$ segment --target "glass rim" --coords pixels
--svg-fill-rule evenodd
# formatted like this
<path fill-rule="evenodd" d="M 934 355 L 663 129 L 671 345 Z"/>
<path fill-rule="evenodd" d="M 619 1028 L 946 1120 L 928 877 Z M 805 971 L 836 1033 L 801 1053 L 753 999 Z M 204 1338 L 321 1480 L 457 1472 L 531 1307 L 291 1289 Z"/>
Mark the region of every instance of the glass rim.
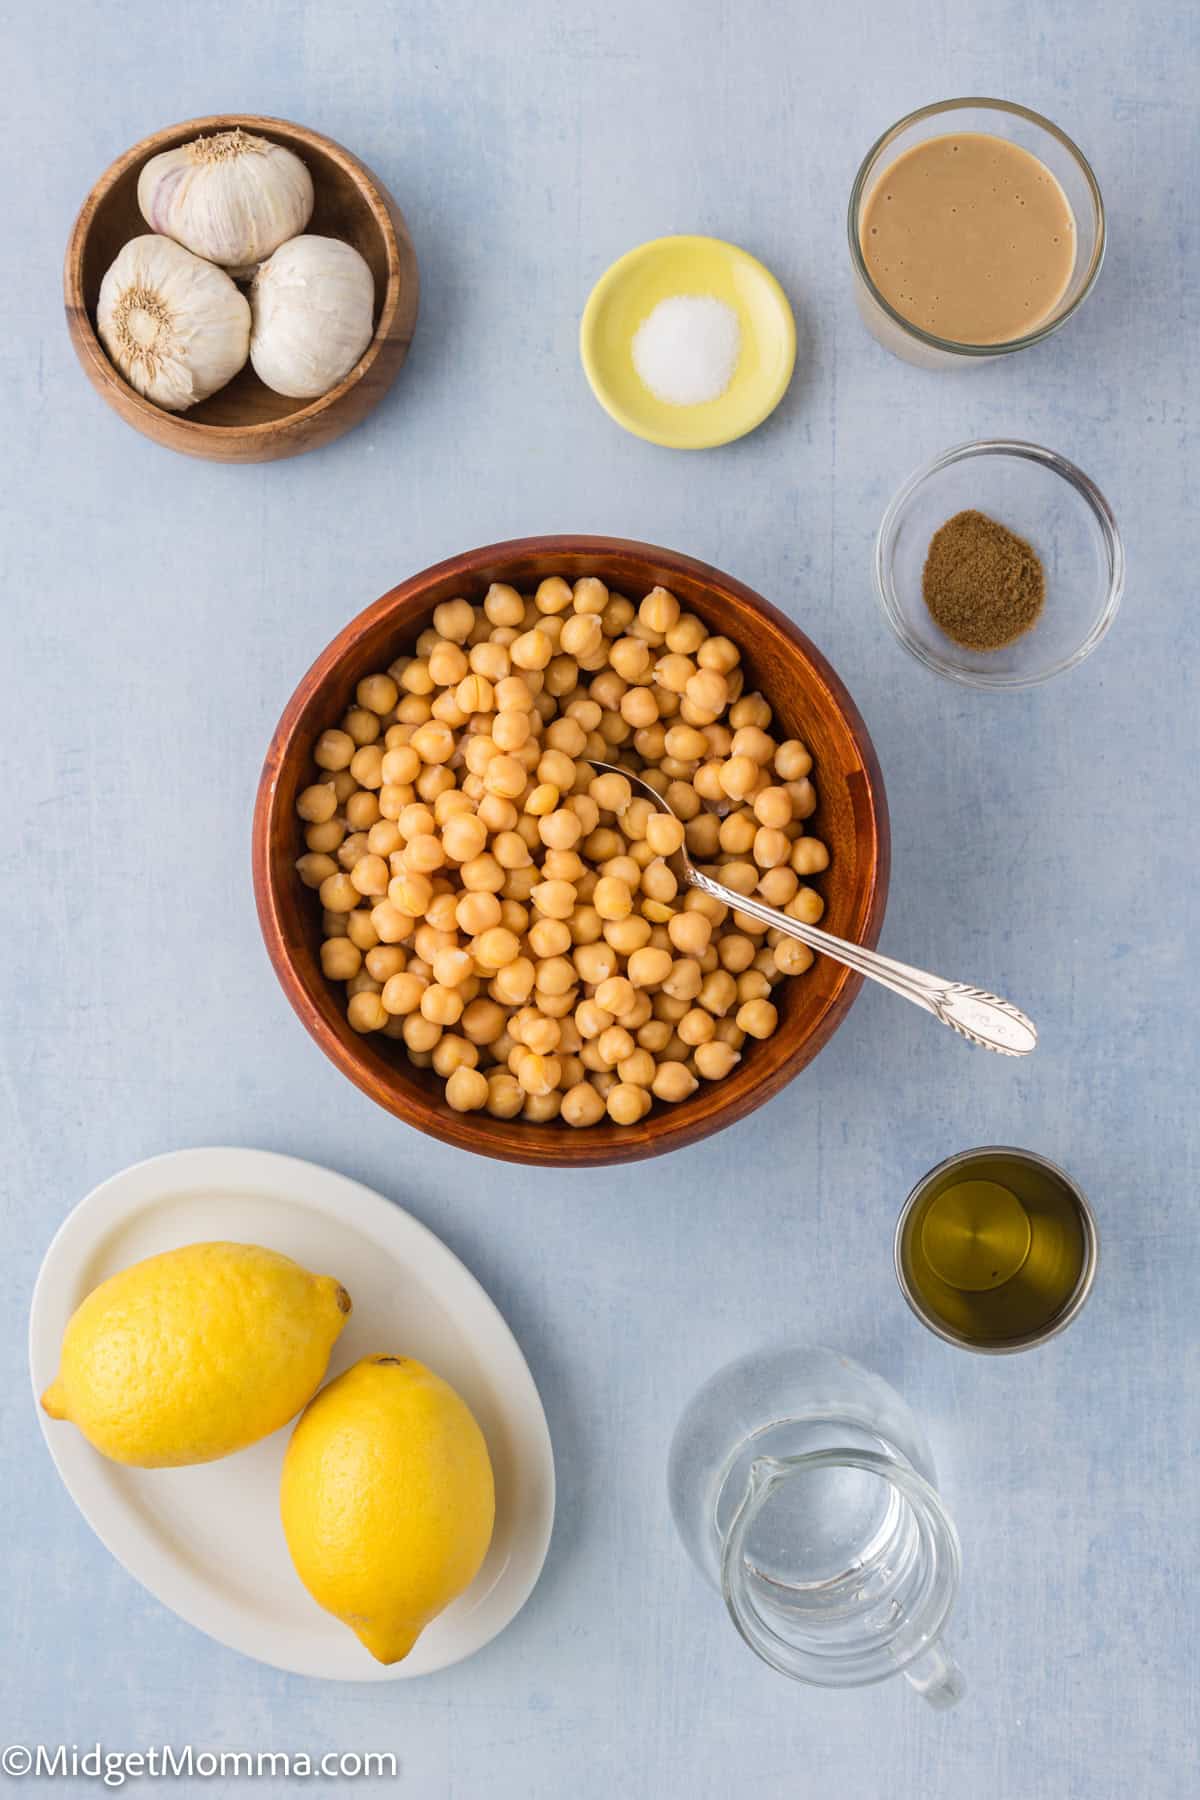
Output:
<path fill-rule="evenodd" d="M 863 158 L 851 188 L 847 219 L 851 263 L 875 302 L 903 332 L 929 348 L 964 358 L 984 358 L 1010 354 L 1038 343 L 1068 321 L 1090 293 L 1099 274 L 1106 250 L 1106 215 L 1100 187 L 1090 163 L 1073 139 L 1045 116 L 1018 103 L 987 96 L 964 96 L 928 104 L 907 114 L 882 133 Z M 1071 304 L 1030 332 L 999 344 L 977 345 L 940 337 L 927 331 L 899 313 L 882 294 L 869 274 L 859 239 L 859 215 L 868 178 L 882 152 L 909 126 L 937 115 L 967 108 L 987 108 L 1025 119 L 1052 135 L 1076 162 L 1088 188 L 1095 212 L 1096 242 L 1083 284 Z"/>
<path fill-rule="evenodd" d="M 1034 1348 L 1060 1334 L 1073 1322 L 1090 1296 L 1099 1266 L 1099 1242 L 1095 1216 L 1083 1189 L 1067 1171 L 1040 1153 L 1009 1145 L 982 1145 L 952 1154 L 927 1171 L 912 1188 L 901 1210 L 894 1233 L 893 1250 L 895 1274 L 904 1299 L 917 1319 L 938 1337 L 957 1348 L 984 1355 L 1008 1355 Z M 978 1343 L 956 1333 L 923 1306 L 903 1268 L 902 1247 L 904 1229 L 913 1210 L 934 1180 L 952 1168 L 988 1155 L 1004 1156 L 1036 1166 L 1057 1178 L 1075 1201 L 1084 1239 L 1084 1258 L 1076 1284 L 1060 1310 L 1045 1326 L 1012 1339 L 991 1343 Z"/>
<path fill-rule="evenodd" d="M 914 471 L 899 488 L 885 510 L 875 539 L 874 572 L 876 591 L 884 616 L 898 641 L 917 660 L 940 675 L 972 687 L 993 690 L 1015 690 L 1039 685 L 1082 663 L 1106 635 L 1120 607 L 1125 585 L 1125 550 L 1113 510 L 1098 486 L 1075 464 L 1057 452 L 1023 439 L 975 439 L 955 445 Z M 927 479 L 958 462 L 982 455 L 1010 456 L 1038 463 L 1068 482 L 1086 503 L 1099 529 L 1108 567 L 1108 582 L 1104 600 L 1082 642 L 1069 655 L 1033 673 L 993 673 L 966 667 L 948 655 L 939 655 L 920 640 L 907 626 L 895 589 L 889 547 L 898 519 L 914 494 Z"/>
<path fill-rule="evenodd" d="M 909 1464 L 871 1450 L 834 1446 L 796 1455 L 755 1459 L 770 1464 L 780 1472 L 767 1476 L 756 1493 L 752 1482 L 727 1530 L 720 1565 L 722 1595 L 731 1620 L 746 1645 L 780 1673 L 818 1687 L 869 1686 L 904 1671 L 938 1642 L 953 1610 L 961 1578 L 961 1549 L 956 1527 L 933 1484 Z M 908 1619 L 890 1640 L 872 1647 L 819 1653 L 801 1648 L 780 1634 L 749 1598 L 745 1538 L 762 1506 L 781 1481 L 805 1470 L 854 1467 L 891 1484 L 910 1506 L 935 1557 L 942 1557 L 947 1579 L 930 1583 L 925 1614 L 918 1620 Z M 874 1667 L 882 1652 L 883 1667 Z M 822 1680 L 821 1669 L 834 1678 Z"/>

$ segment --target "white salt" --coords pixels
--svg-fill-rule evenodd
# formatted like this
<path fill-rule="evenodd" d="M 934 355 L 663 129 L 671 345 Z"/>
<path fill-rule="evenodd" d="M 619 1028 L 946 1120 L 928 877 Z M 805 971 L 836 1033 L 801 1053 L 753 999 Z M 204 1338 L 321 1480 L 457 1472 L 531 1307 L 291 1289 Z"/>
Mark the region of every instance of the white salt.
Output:
<path fill-rule="evenodd" d="M 716 400 L 732 381 L 740 353 L 740 329 L 737 312 L 711 295 L 678 295 L 661 301 L 638 327 L 631 344 L 634 365 L 642 382 L 660 401 L 677 406 L 692 406 Z"/>

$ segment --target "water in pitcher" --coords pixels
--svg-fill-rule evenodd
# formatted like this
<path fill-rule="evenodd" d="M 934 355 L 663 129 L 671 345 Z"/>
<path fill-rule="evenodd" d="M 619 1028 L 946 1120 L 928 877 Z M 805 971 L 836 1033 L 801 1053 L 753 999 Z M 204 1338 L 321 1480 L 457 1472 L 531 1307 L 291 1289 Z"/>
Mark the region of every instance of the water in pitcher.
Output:
<path fill-rule="evenodd" d="M 933 1705 L 950 1706 L 963 1692 L 962 1678 L 937 1643 L 958 1586 L 958 1549 L 953 1527 L 937 1499 L 931 1454 L 914 1416 L 888 1384 L 835 1351 L 788 1346 L 741 1359 L 712 1377 L 684 1413 L 669 1456 L 672 1509 L 684 1543 L 704 1573 L 721 1589 L 731 1618 L 748 1645 L 779 1671 L 818 1685 L 857 1685 L 903 1671 Z"/>

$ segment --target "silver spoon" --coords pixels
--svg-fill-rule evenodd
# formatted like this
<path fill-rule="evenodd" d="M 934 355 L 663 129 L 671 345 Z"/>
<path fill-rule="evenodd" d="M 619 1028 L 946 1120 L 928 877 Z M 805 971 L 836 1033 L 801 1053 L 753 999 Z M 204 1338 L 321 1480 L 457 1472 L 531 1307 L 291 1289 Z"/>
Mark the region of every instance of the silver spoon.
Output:
<path fill-rule="evenodd" d="M 772 927 L 826 955 L 928 1011 L 946 1025 L 979 1046 L 1009 1057 L 1031 1054 L 1037 1043 L 1037 1029 L 1026 1015 L 1009 1002 L 985 990 L 958 982 L 952 982 L 905 964 L 801 922 L 751 896 L 740 894 L 697 868 L 684 847 L 670 860 L 677 878 L 682 870 L 684 885 L 690 885 L 767 926 Z M 622 775 L 660 810 L 676 815 L 661 794 L 629 769 L 588 758 L 595 771 Z"/>

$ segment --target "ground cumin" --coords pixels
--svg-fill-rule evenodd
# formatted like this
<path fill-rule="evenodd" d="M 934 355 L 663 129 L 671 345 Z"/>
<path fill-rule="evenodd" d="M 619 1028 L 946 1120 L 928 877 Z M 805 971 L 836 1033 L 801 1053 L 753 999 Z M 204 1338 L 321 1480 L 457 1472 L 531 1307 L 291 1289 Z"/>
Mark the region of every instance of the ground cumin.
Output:
<path fill-rule="evenodd" d="M 928 610 L 943 632 L 959 645 L 978 651 L 998 650 L 1012 642 L 1034 626 L 1044 605 L 1045 581 L 1042 564 L 1031 545 L 976 509 L 956 513 L 932 537 L 923 572 L 923 594 Z"/>

